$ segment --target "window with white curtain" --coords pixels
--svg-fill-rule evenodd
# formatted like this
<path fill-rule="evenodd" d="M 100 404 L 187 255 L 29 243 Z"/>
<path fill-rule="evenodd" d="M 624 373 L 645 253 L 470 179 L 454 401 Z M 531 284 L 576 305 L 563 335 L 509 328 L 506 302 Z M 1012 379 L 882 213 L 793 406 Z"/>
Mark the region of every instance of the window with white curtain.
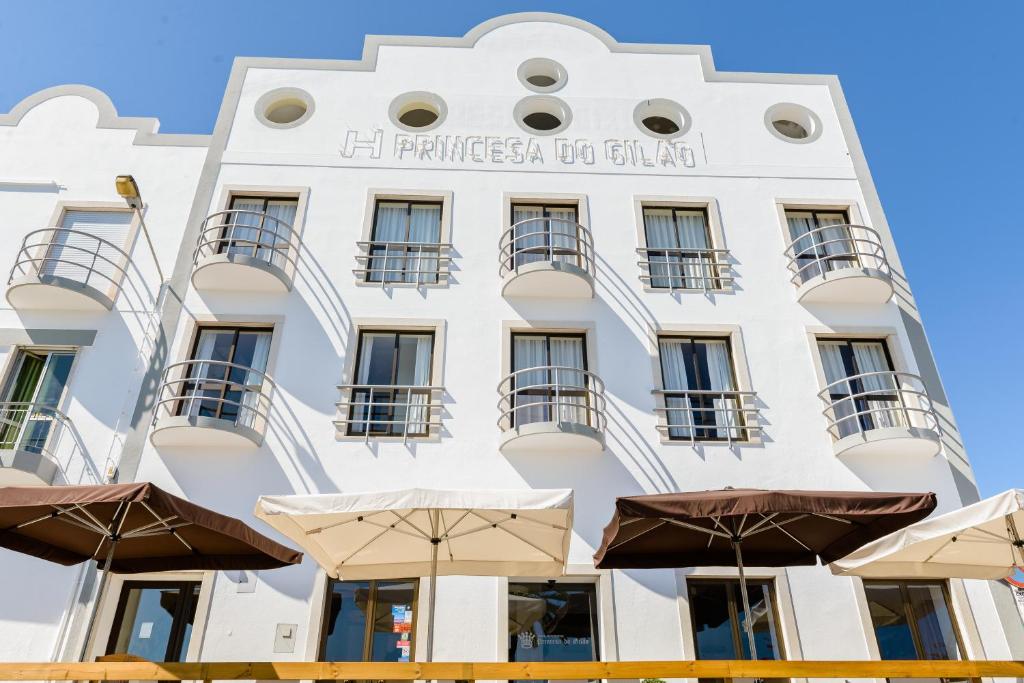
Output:
<path fill-rule="evenodd" d="M 681 208 L 644 206 L 643 213 L 646 246 L 645 250 L 650 287 L 655 288 L 678 289 L 721 289 L 723 285 L 719 266 L 713 248 L 705 210 L 698 208 Z"/>
<path fill-rule="evenodd" d="M 115 210 L 68 210 L 64 211 L 61 223 L 62 230 L 54 231 L 48 247 L 39 264 L 39 275 L 67 278 L 75 282 L 85 283 L 105 292 L 119 286 L 128 264 L 125 254 L 133 214 L 129 211 Z"/>
<path fill-rule="evenodd" d="M 795 258 L 798 278 L 801 283 L 831 271 L 857 266 L 859 262 L 846 213 L 841 211 L 788 210 L 785 211 L 791 241 L 793 242 L 792 251 Z"/>
<path fill-rule="evenodd" d="M 724 338 L 697 338 L 681 336 L 661 336 L 658 341 L 667 428 L 669 439 L 711 441 L 745 438 L 744 418 L 734 376 L 729 340 Z"/>
<path fill-rule="evenodd" d="M 297 211 L 298 199 L 252 196 L 232 196 L 230 209 L 235 212 L 227 214 L 218 247 L 218 253 L 249 256 L 268 262 L 284 270 L 290 259 L 288 253 L 291 244 L 293 225 Z"/>
<path fill-rule="evenodd" d="M 176 414 L 194 417 L 209 417 L 232 421 L 241 426 L 252 427 L 267 416 L 260 414 L 263 408 L 261 404 L 262 387 L 268 362 L 273 330 L 269 328 L 239 327 L 218 327 L 199 328 L 190 358 L 193 362 L 188 365 L 186 379 L 183 383 Z"/>
<path fill-rule="evenodd" d="M 513 203 L 511 207 L 512 219 L 512 237 L 508 268 L 513 269 L 529 263 L 545 261 L 559 261 L 585 267 L 579 234 L 577 205 L 555 205 L 540 203 Z"/>
<path fill-rule="evenodd" d="M 512 420 L 514 426 L 538 422 L 567 422 L 596 426 L 591 403 L 593 385 L 587 372 L 585 336 L 581 334 L 550 334 L 516 333 L 512 335 L 512 350 L 511 365 L 513 372 L 511 387 L 513 410 Z"/>
<path fill-rule="evenodd" d="M 861 431 L 906 425 L 905 416 L 900 408 L 899 389 L 885 340 L 819 339 L 817 343 L 829 393 L 829 397 L 838 437 L 842 438 Z"/>
<path fill-rule="evenodd" d="M 425 202 L 378 200 L 375 207 L 374 221 L 369 248 L 369 257 L 364 280 L 371 282 L 383 282 L 431 284 L 439 282 L 441 263 L 441 234 L 442 202 Z"/>
<path fill-rule="evenodd" d="M 349 435 L 402 436 L 427 436 L 430 428 L 431 379 L 434 336 L 431 332 L 361 331 L 359 338 L 356 368 L 356 379 L 350 407 Z"/>

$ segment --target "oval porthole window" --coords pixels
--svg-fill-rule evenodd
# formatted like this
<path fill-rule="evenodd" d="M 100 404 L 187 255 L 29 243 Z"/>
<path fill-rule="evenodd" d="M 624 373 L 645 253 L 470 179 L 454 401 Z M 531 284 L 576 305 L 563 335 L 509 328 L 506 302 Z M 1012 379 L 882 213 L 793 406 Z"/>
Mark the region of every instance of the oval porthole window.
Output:
<path fill-rule="evenodd" d="M 674 101 L 662 98 L 643 100 L 634 108 L 634 121 L 640 130 L 652 137 L 664 139 L 671 139 L 682 135 L 689 130 L 691 121 L 689 114 L 683 107 Z"/>
<path fill-rule="evenodd" d="M 517 123 L 528 133 L 539 135 L 551 135 L 565 130 L 571 122 L 571 112 L 568 106 L 561 100 L 554 97 L 532 96 L 523 99 L 515 106 L 513 115 Z"/>
<path fill-rule="evenodd" d="M 440 125 L 447 116 L 447 105 L 441 97 L 433 93 L 417 91 L 402 94 L 394 99 L 389 108 L 389 116 L 394 124 L 398 127 L 411 132 L 421 132 L 430 130 Z"/>
<path fill-rule="evenodd" d="M 559 63 L 547 58 L 532 58 L 522 63 L 518 68 L 517 75 L 521 83 L 527 88 L 536 92 L 547 93 L 556 91 L 563 87 L 567 79 L 567 72 Z"/>
<path fill-rule="evenodd" d="M 267 92 L 258 99 L 255 109 L 256 118 L 266 125 L 273 128 L 289 128 L 297 126 L 305 122 L 312 115 L 314 107 L 311 95 L 306 91 L 296 88 L 280 88 Z"/>
<path fill-rule="evenodd" d="M 782 103 L 771 106 L 765 113 L 764 122 L 770 133 L 780 140 L 793 143 L 807 143 L 815 140 L 821 135 L 821 123 L 819 118 L 809 109 L 801 105 L 790 103 Z"/>

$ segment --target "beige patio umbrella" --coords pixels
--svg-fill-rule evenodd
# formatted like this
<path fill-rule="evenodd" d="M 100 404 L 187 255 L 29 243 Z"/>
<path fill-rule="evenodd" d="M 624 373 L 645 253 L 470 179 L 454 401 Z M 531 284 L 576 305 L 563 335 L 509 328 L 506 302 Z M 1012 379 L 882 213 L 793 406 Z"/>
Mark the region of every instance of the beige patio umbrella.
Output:
<path fill-rule="evenodd" d="M 390 579 L 429 575 L 431 579 L 428 607 L 427 661 L 431 661 L 437 576 L 449 575 L 554 577 L 564 575 L 571 534 L 573 490 L 456 490 L 410 489 L 396 491 L 290 496 L 262 496 L 256 504 L 255 515 L 294 541 L 316 559 L 331 577 L 346 580 Z"/>
<path fill-rule="evenodd" d="M 1024 566 L 1024 544 L 1018 532 L 1024 525 L 1024 490 L 1012 489 L 995 496 L 951 512 L 918 522 L 881 538 L 830 564 L 834 574 L 868 577 L 947 578 L 1000 579 L 1009 575 L 1015 567 Z"/>

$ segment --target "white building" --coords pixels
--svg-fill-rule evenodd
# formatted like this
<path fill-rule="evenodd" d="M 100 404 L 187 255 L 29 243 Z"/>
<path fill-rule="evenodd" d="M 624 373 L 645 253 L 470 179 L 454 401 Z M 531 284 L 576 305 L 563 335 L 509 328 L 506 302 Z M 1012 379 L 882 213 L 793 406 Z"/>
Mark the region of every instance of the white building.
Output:
<path fill-rule="evenodd" d="M 361 61 L 237 59 L 212 136 L 159 135 L 153 121 L 119 118 L 104 94 L 78 86 L 33 94 L 0 120 L 0 199 L 10 224 L 0 259 L 14 268 L 2 314 L 5 420 L 0 481 L 145 480 L 267 530 L 251 517 L 258 495 L 406 488 L 574 488 L 576 507 L 569 576 L 558 581 L 454 577 L 439 579 L 435 660 L 740 658 L 734 569 L 595 571 L 591 559 L 617 495 L 725 487 L 935 491 L 942 512 L 976 500 L 978 490 L 838 81 L 835 77 L 717 72 L 707 46 L 620 44 L 599 28 L 569 17 L 525 13 L 490 20 L 461 38 L 370 37 Z M 270 572 L 134 576 L 112 582 L 90 645 L 94 655 L 125 648 L 154 660 L 401 659 L 404 614 L 421 612 L 416 580 L 368 586 L 329 582 L 309 557 L 301 566 Z M 765 657 L 796 659 L 1020 658 L 1024 636 L 1009 590 L 981 581 L 863 583 L 817 568 L 752 569 Z M 58 568 L 4 551 L 0 606 L 0 660 L 71 658 L 80 646 L 95 571 Z M 113 191 L 116 174 L 136 177 L 168 294 L 156 301 L 160 279 L 135 215 Z M 408 655 L 419 659 L 425 620 L 419 620 Z M 362 612 L 372 605 L 384 630 L 371 633 Z M 540 619 L 527 605 L 543 606 L 558 616 Z M 118 264 L 93 267 L 97 252 Z"/>

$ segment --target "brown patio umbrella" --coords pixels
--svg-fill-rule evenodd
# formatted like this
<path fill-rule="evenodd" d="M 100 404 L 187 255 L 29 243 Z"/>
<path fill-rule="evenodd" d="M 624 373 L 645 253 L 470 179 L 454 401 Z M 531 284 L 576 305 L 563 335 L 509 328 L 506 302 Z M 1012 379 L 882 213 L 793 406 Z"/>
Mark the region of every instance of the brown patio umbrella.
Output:
<path fill-rule="evenodd" d="M 302 554 L 265 537 L 237 519 L 220 514 L 168 493 L 150 483 L 130 483 L 87 486 L 11 487 L 0 488 L 0 546 L 64 565 L 72 565 L 95 559 L 103 572 L 86 633 L 91 631 L 99 600 L 110 572 L 131 574 L 140 572 L 186 570 L 248 570 L 277 568 L 301 562 Z"/>
<path fill-rule="evenodd" d="M 902 493 L 819 491 L 772 491 L 752 489 L 728 489 L 724 490 L 661 494 L 617 498 L 614 516 L 604 531 L 602 543 L 594 557 L 597 568 L 658 568 L 704 566 L 737 566 L 745 617 L 744 626 L 752 658 L 757 658 L 743 563 L 758 566 L 791 566 L 827 563 L 842 557 L 869 542 L 926 517 L 936 506 L 935 493 Z"/>

